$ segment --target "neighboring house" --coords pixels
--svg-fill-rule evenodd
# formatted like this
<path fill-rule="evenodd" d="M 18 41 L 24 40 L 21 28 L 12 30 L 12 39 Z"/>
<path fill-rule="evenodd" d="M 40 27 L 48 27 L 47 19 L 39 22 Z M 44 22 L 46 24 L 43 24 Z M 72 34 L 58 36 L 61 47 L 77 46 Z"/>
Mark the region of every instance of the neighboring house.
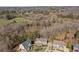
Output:
<path fill-rule="evenodd" d="M 46 38 L 36 38 L 35 43 L 36 46 L 40 46 L 47 45 L 47 43 L 48 39 Z"/>
<path fill-rule="evenodd" d="M 66 43 L 62 41 L 54 40 L 53 43 L 53 51 L 57 51 L 60 52 L 58 51 L 62 52 L 66 52 L 70 50 L 66 48 Z"/>
<path fill-rule="evenodd" d="M 73 52 L 79 52 L 79 44 L 74 44 L 73 47 Z"/>
<path fill-rule="evenodd" d="M 19 47 L 19 51 L 21 52 L 25 52 L 30 50 L 32 45 L 31 42 L 31 40 L 26 40 L 26 41 L 20 44 Z"/>

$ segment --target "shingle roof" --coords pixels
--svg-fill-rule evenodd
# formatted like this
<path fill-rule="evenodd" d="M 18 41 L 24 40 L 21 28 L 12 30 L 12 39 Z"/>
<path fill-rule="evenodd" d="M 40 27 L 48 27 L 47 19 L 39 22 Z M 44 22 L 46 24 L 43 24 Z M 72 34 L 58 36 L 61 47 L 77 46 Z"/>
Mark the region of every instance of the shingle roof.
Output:
<path fill-rule="evenodd" d="M 31 40 L 26 40 L 26 41 L 21 44 L 26 48 L 26 49 L 30 47 L 31 47 Z"/>
<path fill-rule="evenodd" d="M 74 48 L 78 48 L 79 50 L 79 44 L 74 44 L 73 46 Z"/>

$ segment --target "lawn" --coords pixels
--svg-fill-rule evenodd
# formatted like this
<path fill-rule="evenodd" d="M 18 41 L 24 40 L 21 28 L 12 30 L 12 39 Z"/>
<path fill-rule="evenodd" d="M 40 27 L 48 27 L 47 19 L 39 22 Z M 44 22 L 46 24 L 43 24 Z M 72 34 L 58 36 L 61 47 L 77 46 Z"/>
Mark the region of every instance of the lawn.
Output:
<path fill-rule="evenodd" d="M 11 20 L 1 19 L 0 20 L 0 26 L 2 26 L 14 21 L 16 21 L 16 23 L 20 24 L 24 24 L 28 22 L 30 23 L 33 22 L 28 19 L 23 18 L 21 17 L 17 17 L 19 18 L 15 18 Z"/>

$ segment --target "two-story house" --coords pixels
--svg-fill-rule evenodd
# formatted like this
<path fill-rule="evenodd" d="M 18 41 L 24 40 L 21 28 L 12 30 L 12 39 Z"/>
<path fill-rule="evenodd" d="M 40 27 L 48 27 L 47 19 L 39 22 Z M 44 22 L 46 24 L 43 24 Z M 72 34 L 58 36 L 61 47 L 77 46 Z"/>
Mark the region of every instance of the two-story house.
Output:
<path fill-rule="evenodd" d="M 70 50 L 67 48 L 66 47 L 66 43 L 62 41 L 54 40 L 53 43 L 53 51 L 55 51 L 66 52 Z"/>

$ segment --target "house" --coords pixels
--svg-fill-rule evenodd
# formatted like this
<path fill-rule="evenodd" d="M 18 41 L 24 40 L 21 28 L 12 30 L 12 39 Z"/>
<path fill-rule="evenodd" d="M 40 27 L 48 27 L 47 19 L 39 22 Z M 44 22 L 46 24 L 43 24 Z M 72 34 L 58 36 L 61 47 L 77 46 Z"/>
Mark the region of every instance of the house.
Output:
<path fill-rule="evenodd" d="M 35 43 L 36 46 L 40 46 L 47 45 L 47 43 L 48 39 L 46 38 L 36 38 Z"/>
<path fill-rule="evenodd" d="M 73 52 L 79 52 L 79 44 L 74 44 L 73 47 Z"/>
<path fill-rule="evenodd" d="M 19 45 L 19 49 L 17 49 L 21 52 L 25 52 L 30 50 L 32 45 L 31 42 L 31 40 L 26 40 L 26 41 L 22 43 Z"/>
<path fill-rule="evenodd" d="M 53 43 L 53 51 L 57 51 L 60 52 L 58 51 L 62 52 L 66 52 L 70 50 L 66 48 L 66 43 L 62 41 L 54 40 Z"/>

